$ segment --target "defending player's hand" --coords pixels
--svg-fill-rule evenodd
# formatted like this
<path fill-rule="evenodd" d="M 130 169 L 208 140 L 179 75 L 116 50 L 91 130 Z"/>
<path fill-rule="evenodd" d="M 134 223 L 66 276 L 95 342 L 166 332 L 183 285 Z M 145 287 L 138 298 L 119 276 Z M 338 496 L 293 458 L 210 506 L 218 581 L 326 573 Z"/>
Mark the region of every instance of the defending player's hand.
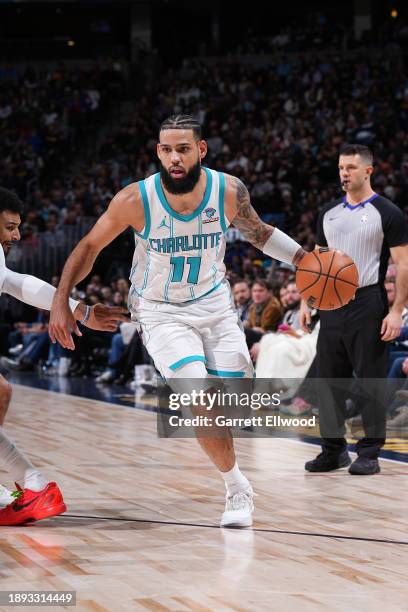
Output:
<path fill-rule="evenodd" d="M 381 339 L 384 341 L 390 341 L 394 340 L 399 336 L 401 332 L 402 322 L 402 315 L 399 313 L 391 310 L 387 316 L 383 319 L 381 330 Z"/>
<path fill-rule="evenodd" d="M 85 324 L 86 327 L 94 330 L 105 331 L 109 331 L 113 332 L 116 331 L 118 323 L 123 322 L 129 322 L 129 318 L 125 315 L 129 313 L 124 307 L 112 307 L 99 303 L 91 307 L 89 318 Z"/>

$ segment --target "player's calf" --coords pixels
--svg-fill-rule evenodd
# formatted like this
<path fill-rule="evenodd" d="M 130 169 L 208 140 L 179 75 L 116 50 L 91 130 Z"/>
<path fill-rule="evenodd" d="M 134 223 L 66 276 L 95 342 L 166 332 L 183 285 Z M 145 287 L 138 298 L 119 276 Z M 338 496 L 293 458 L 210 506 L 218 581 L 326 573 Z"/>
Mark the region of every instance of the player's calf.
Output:
<path fill-rule="evenodd" d="M 4 377 L 0 374 L 0 426 L 2 426 L 4 422 L 8 409 L 11 400 L 12 392 L 12 387 Z"/>
<path fill-rule="evenodd" d="M 220 522 L 220 527 L 242 528 L 252 526 L 252 514 L 254 509 L 253 498 L 254 493 L 248 480 L 240 470 L 236 459 L 232 434 L 228 427 L 216 424 L 216 416 L 222 412 L 219 406 L 213 406 L 211 410 L 211 425 L 195 428 L 196 437 L 200 445 L 220 472 L 226 486 L 226 506 Z M 208 406 L 204 403 L 190 408 L 194 416 L 209 416 Z M 216 388 L 211 388 L 206 393 L 216 392 Z"/>

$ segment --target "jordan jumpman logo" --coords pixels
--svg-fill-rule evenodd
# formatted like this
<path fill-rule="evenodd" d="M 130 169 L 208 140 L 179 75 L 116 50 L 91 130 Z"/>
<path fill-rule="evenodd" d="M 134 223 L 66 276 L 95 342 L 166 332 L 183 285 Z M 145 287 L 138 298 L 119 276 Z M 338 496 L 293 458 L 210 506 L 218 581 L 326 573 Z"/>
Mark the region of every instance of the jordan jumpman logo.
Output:
<path fill-rule="evenodd" d="M 165 216 L 158 227 L 156 228 L 159 229 L 163 227 L 167 227 L 166 228 L 170 229 L 170 227 L 171 226 L 167 225 L 166 221 L 167 217 Z"/>

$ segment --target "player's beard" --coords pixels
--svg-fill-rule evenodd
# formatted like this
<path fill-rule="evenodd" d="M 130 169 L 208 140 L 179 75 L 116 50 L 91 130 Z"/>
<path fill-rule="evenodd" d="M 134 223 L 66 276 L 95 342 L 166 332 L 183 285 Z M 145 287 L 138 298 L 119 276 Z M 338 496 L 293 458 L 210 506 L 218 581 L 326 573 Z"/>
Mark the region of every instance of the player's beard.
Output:
<path fill-rule="evenodd" d="M 159 162 L 161 179 L 167 191 L 172 194 L 177 195 L 186 194 L 192 192 L 194 188 L 197 184 L 200 178 L 201 168 L 201 163 L 199 159 L 196 164 L 189 170 L 183 178 L 177 179 L 173 179 L 161 162 Z"/>

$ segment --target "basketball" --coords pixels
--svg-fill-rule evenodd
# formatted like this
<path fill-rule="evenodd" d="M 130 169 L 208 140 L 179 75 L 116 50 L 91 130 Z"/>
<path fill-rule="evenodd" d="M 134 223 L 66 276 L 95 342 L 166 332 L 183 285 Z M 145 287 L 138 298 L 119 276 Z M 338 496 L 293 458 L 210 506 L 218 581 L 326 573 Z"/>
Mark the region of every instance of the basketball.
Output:
<path fill-rule="evenodd" d="M 322 247 L 305 255 L 300 262 L 296 272 L 296 284 L 302 299 L 306 300 L 309 307 L 321 310 L 334 310 L 346 305 L 354 296 L 359 284 L 358 270 L 353 260 L 345 253 L 337 249 Z"/>

